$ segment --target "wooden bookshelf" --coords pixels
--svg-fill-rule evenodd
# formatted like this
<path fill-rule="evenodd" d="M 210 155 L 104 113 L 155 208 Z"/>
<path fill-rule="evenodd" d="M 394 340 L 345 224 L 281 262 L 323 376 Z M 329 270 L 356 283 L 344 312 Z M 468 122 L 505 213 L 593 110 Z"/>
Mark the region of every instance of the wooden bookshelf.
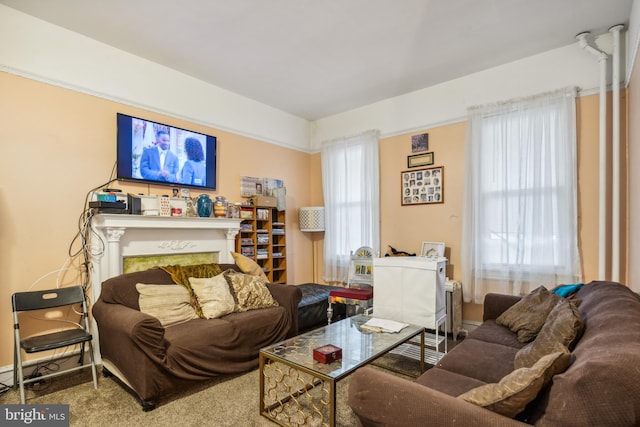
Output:
<path fill-rule="evenodd" d="M 270 282 L 286 284 L 287 277 L 286 272 L 286 236 L 285 211 L 279 211 L 274 207 L 250 206 L 240 206 L 241 225 L 236 241 L 236 251 L 258 263 L 264 271 Z"/>

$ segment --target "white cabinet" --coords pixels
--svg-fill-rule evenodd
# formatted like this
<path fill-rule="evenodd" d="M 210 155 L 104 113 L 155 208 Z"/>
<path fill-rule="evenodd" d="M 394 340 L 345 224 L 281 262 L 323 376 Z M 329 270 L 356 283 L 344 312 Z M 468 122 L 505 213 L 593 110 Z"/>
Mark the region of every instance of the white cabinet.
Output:
<path fill-rule="evenodd" d="M 423 326 L 428 329 L 437 330 L 439 326 L 445 322 L 446 314 L 446 281 L 445 274 L 447 259 L 442 257 L 438 258 L 416 257 L 382 257 L 373 259 L 373 284 L 374 292 L 373 315 L 378 318 L 389 319 Z"/>

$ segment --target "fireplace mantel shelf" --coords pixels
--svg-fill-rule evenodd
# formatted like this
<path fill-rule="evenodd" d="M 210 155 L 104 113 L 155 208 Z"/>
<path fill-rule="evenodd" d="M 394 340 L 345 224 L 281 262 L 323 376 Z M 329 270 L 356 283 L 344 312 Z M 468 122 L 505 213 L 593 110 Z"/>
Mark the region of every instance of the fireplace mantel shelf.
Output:
<path fill-rule="evenodd" d="M 112 227 L 127 228 L 146 228 L 150 229 L 157 228 L 168 229 L 220 229 L 239 230 L 240 219 L 230 218 L 212 218 L 190 217 L 167 217 L 118 214 L 99 214 L 94 217 L 93 222 L 95 228 L 108 228 Z"/>

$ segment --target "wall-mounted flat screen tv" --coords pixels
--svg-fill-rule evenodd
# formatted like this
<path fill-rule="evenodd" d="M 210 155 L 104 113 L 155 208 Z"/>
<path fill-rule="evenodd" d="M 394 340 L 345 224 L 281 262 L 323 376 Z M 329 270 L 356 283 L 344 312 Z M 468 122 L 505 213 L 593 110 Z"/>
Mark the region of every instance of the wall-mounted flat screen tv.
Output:
<path fill-rule="evenodd" d="M 117 113 L 117 178 L 121 180 L 132 181 L 215 190 L 216 186 L 217 144 L 216 137 L 123 114 Z"/>

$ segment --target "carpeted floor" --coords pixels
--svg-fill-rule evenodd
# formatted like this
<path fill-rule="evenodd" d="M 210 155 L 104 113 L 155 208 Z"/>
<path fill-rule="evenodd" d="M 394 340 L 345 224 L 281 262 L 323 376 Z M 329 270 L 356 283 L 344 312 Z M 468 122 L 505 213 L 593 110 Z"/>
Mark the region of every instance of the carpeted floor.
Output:
<path fill-rule="evenodd" d="M 257 369 L 244 374 L 223 377 L 195 385 L 182 393 L 171 396 L 160 402 L 155 411 L 143 412 L 137 399 L 112 378 L 105 378 L 99 375 L 99 386 L 97 390 L 93 388 L 90 371 L 86 370 L 47 380 L 46 384 L 27 391 L 27 404 L 53 404 L 62 403 L 70 405 L 70 426 L 152 426 L 157 427 L 178 425 L 183 426 L 272 426 L 276 425 L 259 414 L 259 377 Z M 419 372 L 419 362 L 401 355 L 387 354 L 373 363 L 380 369 L 389 369 L 407 372 L 414 376 Z M 337 383 L 337 426 L 356 426 L 355 417 L 346 402 L 349 381 L 349 377 Z M 19 403 L 19 391 L 11 390 L 0 397 L 0 404 L 10 404 Z M 397 375 L 404 375 L 396 372 L 391 372 Z"/>

